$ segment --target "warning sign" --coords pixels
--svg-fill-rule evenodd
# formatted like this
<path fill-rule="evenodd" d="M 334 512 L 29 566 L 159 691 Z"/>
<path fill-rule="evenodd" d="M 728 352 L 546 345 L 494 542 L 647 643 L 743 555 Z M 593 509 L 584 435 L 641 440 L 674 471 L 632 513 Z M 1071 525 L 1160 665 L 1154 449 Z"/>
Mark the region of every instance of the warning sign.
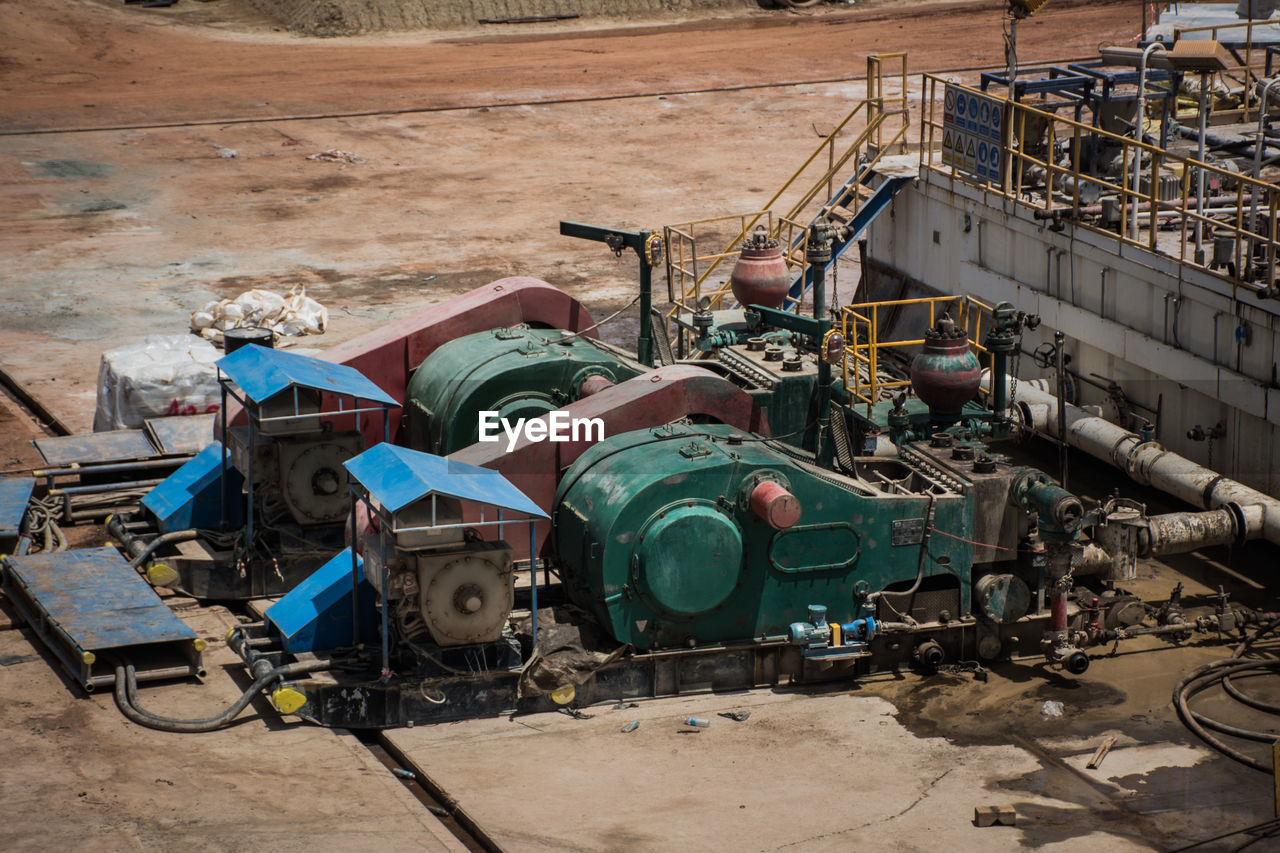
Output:
<path fill-rule="evenodd" d="M 942 162 L 957 170 L 991 183 L 1002 184 L 1007 140 L 1005 135 L 1007 102 L 948 83 L 944 91 Z"/>

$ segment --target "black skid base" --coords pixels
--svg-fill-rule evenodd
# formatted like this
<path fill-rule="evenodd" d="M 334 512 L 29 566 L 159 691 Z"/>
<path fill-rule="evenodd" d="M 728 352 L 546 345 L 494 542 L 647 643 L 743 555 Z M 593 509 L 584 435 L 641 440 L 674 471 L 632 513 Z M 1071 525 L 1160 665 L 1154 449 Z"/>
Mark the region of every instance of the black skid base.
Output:
<path fill-rule="evenodd" d="M 778 640 L 750 644 L 623 654 L 590 674 L 575 690 L 573 706 L 584 707 L 607 701 L 648 699 L 698 693 L 740 691 L 760 687 L 796 686 L 854 679 L 872 673 L 913 665 L 913 655 L 918 644 L 932 640 L 946 649 L 946 663 L 975 662 L 978 631 L 993 631 L 1002 636 L 1006 657 L 1043 656 L 1039 642 L 1047 623 L 1047 613 L 1004 627 L 971 619 L 922 625 L 915 631 L 878 636 L 866 650 L 843 659 L 808 659 L 799 648 Z M 291 713 L 321 726 L 357 729 L 378 729 L 555 710 L 559 707 L 545 694 L 520 696 L 521 671 L 498 669 L 463 675 L 451 674 L 423 679 L 394 676 L 384 683 L 374 673 L 332 672 L 280 685 L 304 696 L 306 702 Z M 250 665 L 264 658 L 276 666 L 297 659 L 280 651 L 263 624 L 257 623 L 236 628 L 229 644 Z"/>

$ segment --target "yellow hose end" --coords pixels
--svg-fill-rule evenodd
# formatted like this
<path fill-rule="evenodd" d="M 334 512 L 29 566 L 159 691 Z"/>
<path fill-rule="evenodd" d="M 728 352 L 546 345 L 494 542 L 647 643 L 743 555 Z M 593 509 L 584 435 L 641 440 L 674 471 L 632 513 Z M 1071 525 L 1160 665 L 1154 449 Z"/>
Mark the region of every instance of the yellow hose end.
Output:
<path fill-rule="evenodd" d="M 576 696 L 576 689 L 574 685 L 570 684 L 557 688 L 551 692 L 550 697 L 555 704 L 563 706 L 572 702 Z"/>
<path fill-rule="evenodd" d="M 179 580 L 179 574 L 167 564 L 163 563 L 152 563 L 147 570 L 147 579 L 154 586 L 168 588 Z"/>
<path fill-rule="evenodd" d="M 110 513 L 106 518 L 103 523 L 103 527 L 108 527 L 111 521 L 114 517 L 114 513 Z"/>
<path fill-rule="evenodd" d="M 229 644 L 238 626 L 234 626 L 229 628 L 225 636 L 224 641 Z"/>
<path fill-rule="evenodd" d="M 95 663 L 96 659 L 96 655 L 90 651 L 84 651 L 81 656 L 83 662 L 87 665 L 91 665 Z"/>
<path fill-rule="evenodd" d="M 294 714 L 308 702 L 305 694 L 291 687 L 284 686 L 279 688 L 272 693 L 272 700 L 278 710 L 284 714 Z"/>
<path fill-rule="evenodd" d="M 194 640 L 193 645 L 195 651 L 199 652 L 203 652 L 207 647 L 207 641 L 202 638 L 198 638 Z"/>

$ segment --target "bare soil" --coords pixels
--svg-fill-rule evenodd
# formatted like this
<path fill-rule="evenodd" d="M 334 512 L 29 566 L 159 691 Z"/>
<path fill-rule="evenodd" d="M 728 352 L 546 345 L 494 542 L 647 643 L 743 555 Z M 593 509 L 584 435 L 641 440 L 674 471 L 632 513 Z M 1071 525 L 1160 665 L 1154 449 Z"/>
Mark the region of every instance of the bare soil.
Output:
<path fill-rule="evenodd" d="M 90 427 L 98 354 L 148 333 L 177 333 L 207 300 L 258 286 L 280 289 L 301 282 L 332 311 L 330 333 L 306 345 L 329 346 L 448 295 L 514 272 L 546 278 L 607 314 L 628 299 L 635 286 L 635 264 L 613 259 L 603 247 L 557 236 L 559 218 L 641 228 L 758 208 L 863 94 L 866 54 L 909 49 L 912 71 L 978 67 L 1001 61 L 1000 13 L 992 4 L 941 4 L 795 15 L 778 12 L 604 31 L 542 25 L 500 37 L 478 30 L 441 36 L 391 34 L 316 41 L 277 31 L 240 0 L 178 4 L 165 11 L 86 0 L 0 1 L 5 23 L 0 54 L 0 256 L 7 260 L 0 362 L 75 430 Z M 1022 63 L 1089 55 L 1102 40 L 1126 41 L 1139 25 L 1130 5 L 1065 3 L 1024 22 L 1020 34 Z M 352 165 L 306 159 L 332 147 L 358 155 Z"/>

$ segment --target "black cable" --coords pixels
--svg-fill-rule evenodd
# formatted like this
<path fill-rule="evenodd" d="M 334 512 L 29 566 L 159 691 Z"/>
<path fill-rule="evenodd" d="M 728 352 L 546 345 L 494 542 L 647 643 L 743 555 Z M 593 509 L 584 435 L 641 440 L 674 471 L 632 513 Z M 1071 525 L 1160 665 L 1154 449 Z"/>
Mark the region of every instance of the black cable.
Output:
<path fill-rule="evenodd" d="M 1169 853 L 1180 853 L 1236 835 L 1267 829 L 1268 830 L 1274 827 L 1280 827 L 1280 818 L 1272 818 L 1272 819 L 1247 827 L 1224 833 L 1214 837 L 1201 840 L 1169 851 Z M 1254 843 L 1255 839 L 1247 843 Z"/>

